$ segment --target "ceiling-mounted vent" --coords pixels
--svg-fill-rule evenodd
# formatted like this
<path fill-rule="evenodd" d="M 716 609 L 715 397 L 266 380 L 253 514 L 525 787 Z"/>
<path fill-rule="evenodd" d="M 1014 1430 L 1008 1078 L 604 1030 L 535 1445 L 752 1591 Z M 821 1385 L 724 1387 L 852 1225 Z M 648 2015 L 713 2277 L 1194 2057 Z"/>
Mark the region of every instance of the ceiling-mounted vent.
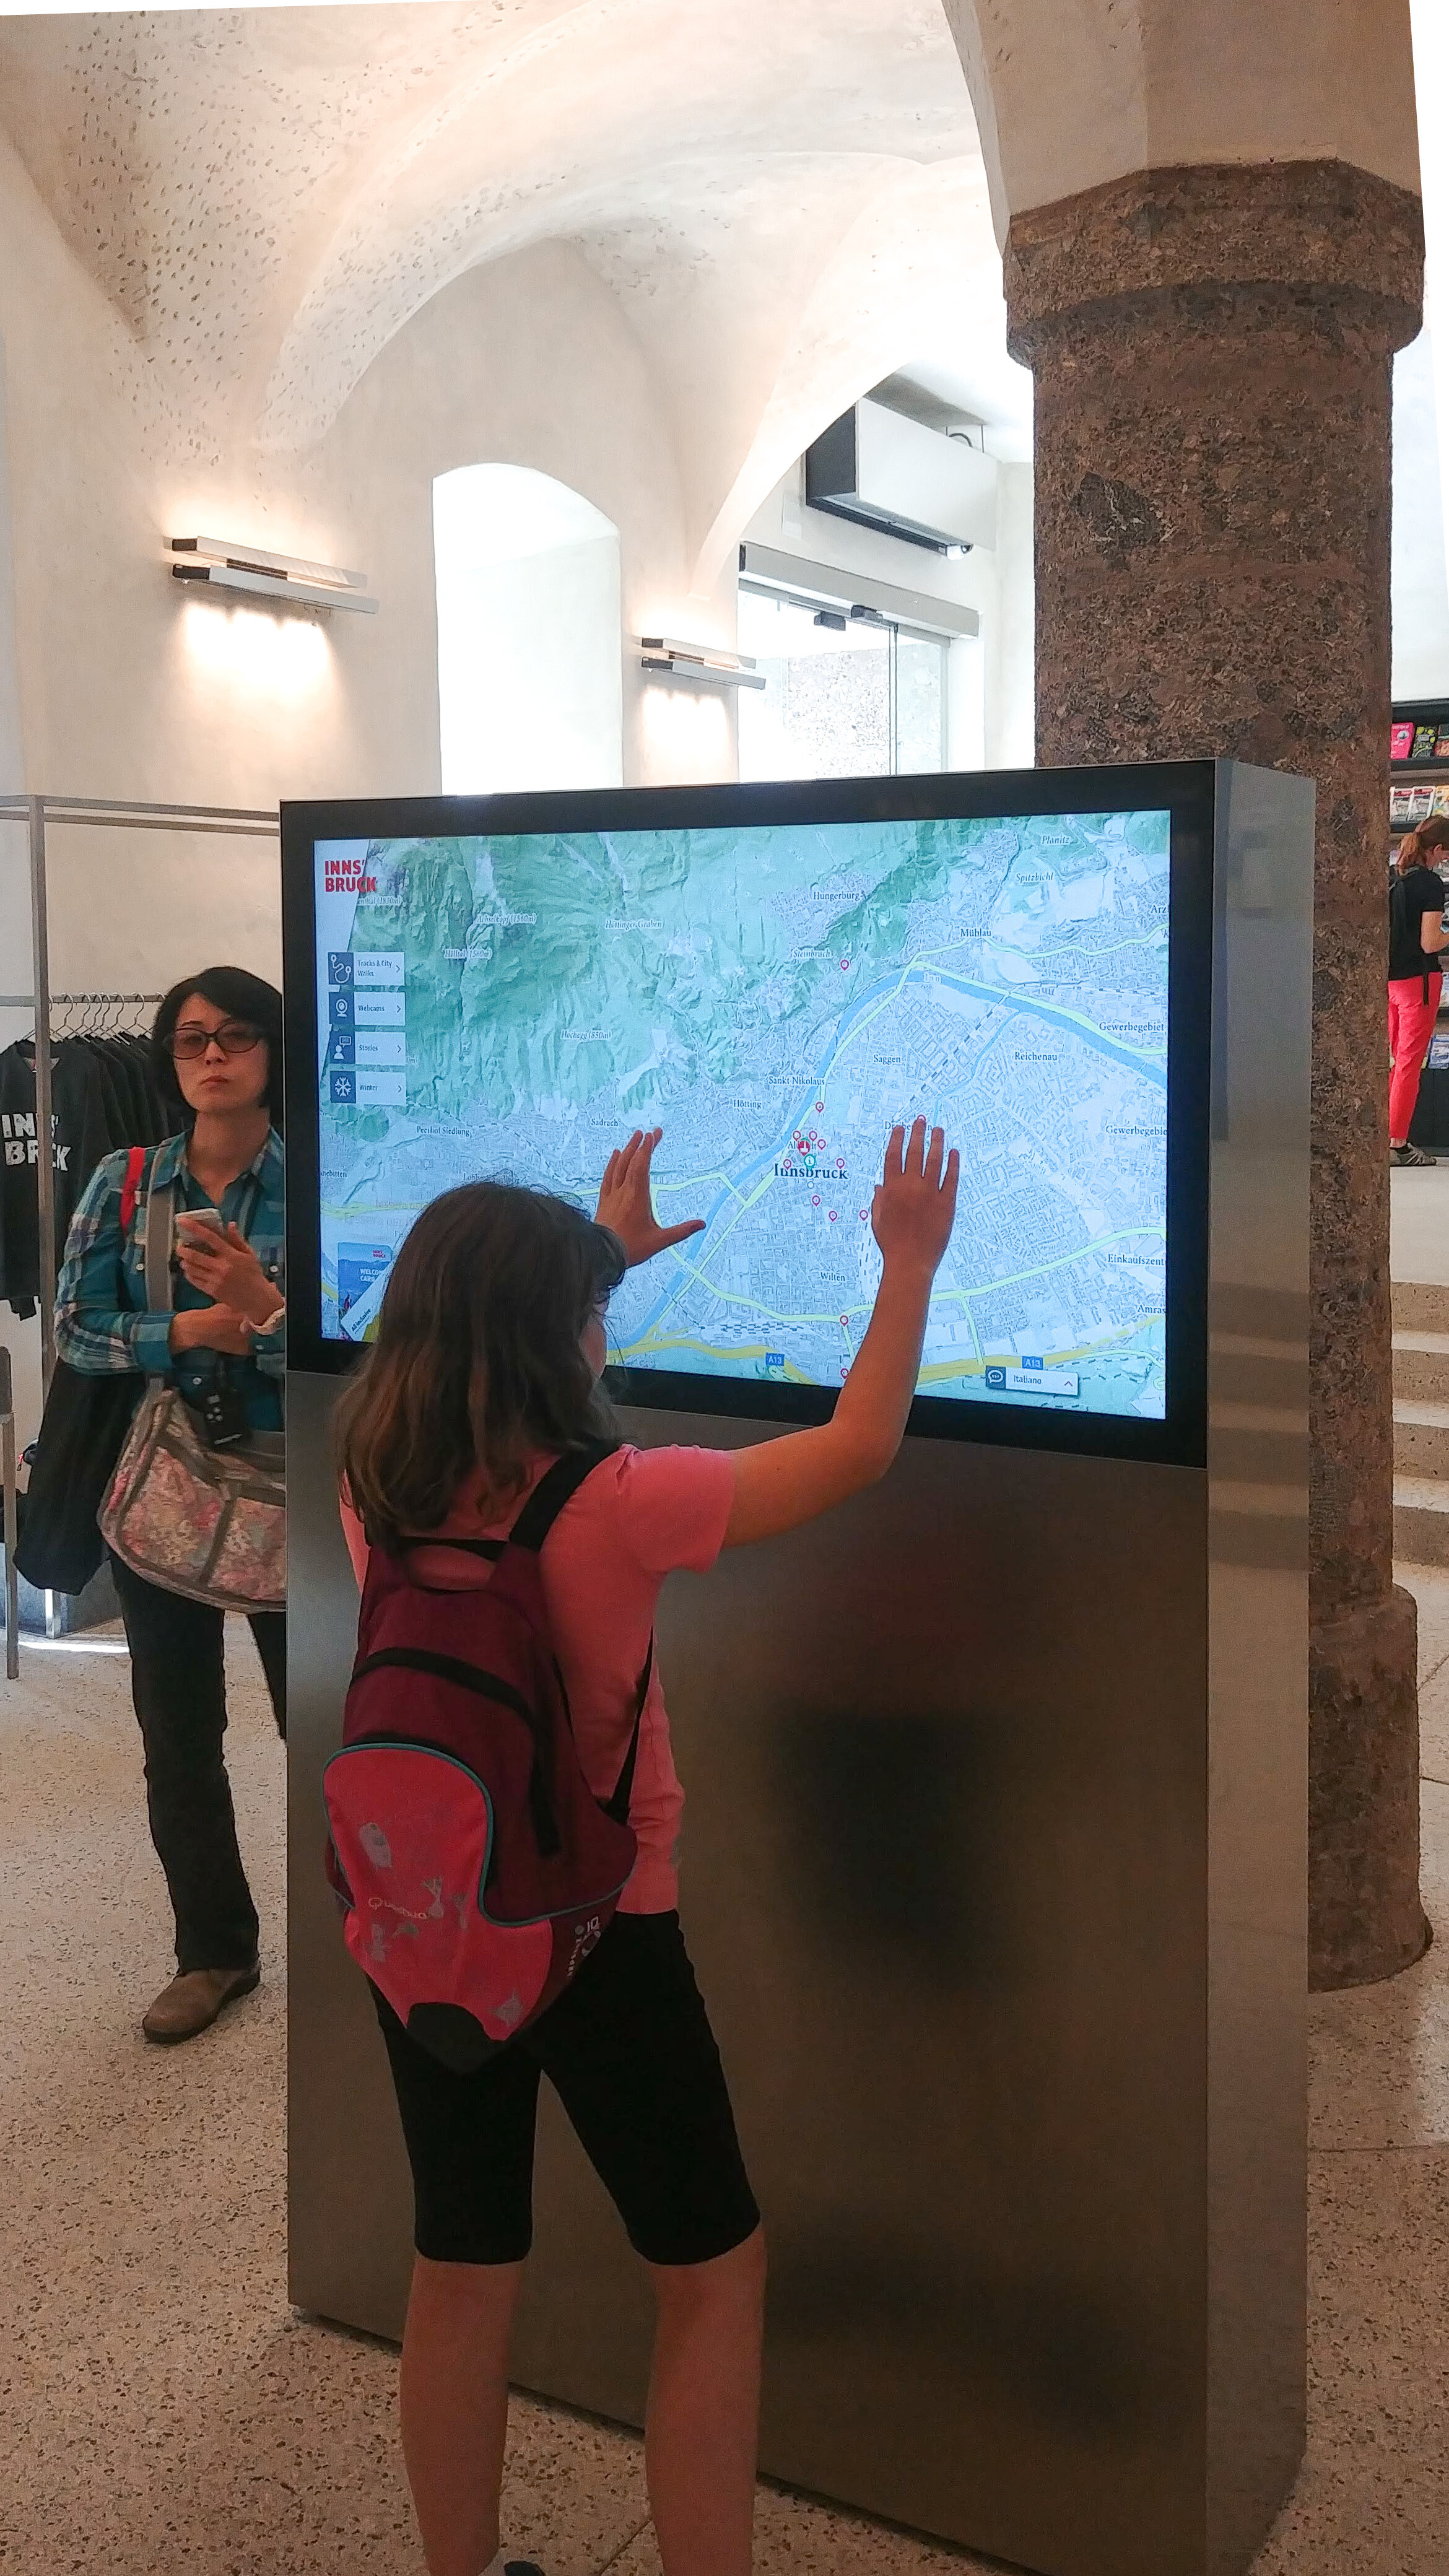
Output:
<path fill-rule="evenodd" d="M 978 546 L 993 550 L 996 542 L 997 464 L 980 450 L 866 399 L 841 416 L 805 453 L 805 495 L 807 504 L 940 553 Z"/>

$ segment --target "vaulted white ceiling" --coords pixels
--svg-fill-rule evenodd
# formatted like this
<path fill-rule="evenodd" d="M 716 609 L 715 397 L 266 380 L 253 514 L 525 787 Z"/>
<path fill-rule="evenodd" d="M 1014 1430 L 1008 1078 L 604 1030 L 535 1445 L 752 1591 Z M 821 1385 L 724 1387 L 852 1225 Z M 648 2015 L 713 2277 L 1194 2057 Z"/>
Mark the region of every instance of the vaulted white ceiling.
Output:
<path fill-rule="evenodd" d="M 986 420 L 1002 455 L 1029 453 L 1030 385 L 1006 357 L 999 266 L 978 130 L 948 18 L 977 69 L 997 199 L 1070 185 L 1085 150 L 1120 165 L 1153 70 L 1158 121 L 1200 118 L 1217 93 L 1198 59 L 1209 31 L 1170 0 L 733 0 L 726 11 L 668 0 L 377 0 L 377 4 L 0 16 L 0 119 L 69 246 L 124 324 L 171 420 L 194 452 L 304 451 L 321 438 L 372 359 L 436 291 L 469 267 L 552 238 L 575 241 L 617 295 L 649 357 L 675 434 L 698 586 L 708 587 L 738 529 L 813 433 L 866 386 L 896 370 Z M 1334 49 L 1371 40 L 1374 7 L 1329 13 L 1300 0 L 1317 51 L 1280 47 L 1252 94 L 1291 78 L 1308 123 L 1295 143 L 1279 101 L 1274 131 L 1297 149 L 1349 148 L 1387 167 L 1375 140 L 1394 86 L 1344 78 Z M 1426 379 L 1400 428 L 1400 505 L 1437 511 L 1416 461 L 1436 435 Z M 1357 115 L 1365 133 L 1335 142 L 1332 115 Z M 1416 20 L 1444 19 L 1449 0 L 1414 0 Z M 1257 0 L 1224 0 L 1252 35 Z M 1080 78 L 1048 77 L 1075 44 Z M 1276 0 L 1264 15 L 1278 28 L 1298 0 Z M 1390 133 L 1411 177 L 1412 135 Z M 1021 164 L 1029 125 L 1037 162 Z"/>
<path fill-rule="evenodd" d="M 866 379 L 909 356 L 912 332 L 974 266 L 996 267 L 975 126 L 941 0 L 734 0 L 728 12 L 682 8 L 673 0 L 420 0 L 415 5 L 55 16 L 0 21 L 0 115 L 69 245 L 117 311 L 183 413 L 216 440 L 251 434 L 270 447 L 305 447 L 321 435 L 370 360 L 440 287 L 472 265 L 553 237 L 580 241 L 622 299 L 680 403 L 720 452 L 712 480 L 735 480 L 743 413 L 795 415 L 802 367 L 831 369 L 834 344 L 858 316 Z"/>

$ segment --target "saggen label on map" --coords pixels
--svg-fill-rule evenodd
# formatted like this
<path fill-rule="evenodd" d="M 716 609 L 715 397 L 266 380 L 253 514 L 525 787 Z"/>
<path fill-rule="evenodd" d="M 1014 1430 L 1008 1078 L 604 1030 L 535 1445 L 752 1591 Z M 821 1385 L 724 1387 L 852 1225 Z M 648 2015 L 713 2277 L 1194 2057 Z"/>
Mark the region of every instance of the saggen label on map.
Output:
<path fill-rule="evenodd" d="M 591 1209 L 608 1152 L 636 1126 L 663 1125 L 655 1191 L 662 1218 L 703 1215 L 705 1232 L 627 1276 L 609 1311 L 613 1357 L 635 1368 L 838 1387 L 858 1351 L 880 1274 L 869 1209 L 891 1123 L 923 1113 L 963 1149 L 958 1220 L 932 1295 L 919 1387 L 931 1396 L 1163 1418 L 1169 814 L 1150 812 L 331 843 L 317 846 L 324 1331 L 362 1339 L 374 1322 L 394 1250 L 426 1201 L 460 1180 L 495 1173 L 565 1191 Z"/>

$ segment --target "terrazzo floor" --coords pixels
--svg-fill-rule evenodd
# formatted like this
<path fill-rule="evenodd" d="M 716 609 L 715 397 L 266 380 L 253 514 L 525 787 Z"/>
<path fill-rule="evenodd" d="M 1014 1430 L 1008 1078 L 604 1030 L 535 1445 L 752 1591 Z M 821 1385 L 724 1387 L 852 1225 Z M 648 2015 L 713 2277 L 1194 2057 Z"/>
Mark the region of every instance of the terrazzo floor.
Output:
<path fill-rule="evenodd" d="M 201 2041 L 174 2053 L 144 2046 L 137 2014 L 170 1969 L 164 1892 L 147 1842 L 124 1656 L 26 1646 L 20 1684 L 0 1684 L 0 1960 L 0 2155 L 0 2569 L 29 2576 L 423 2576 L 394 2431 L 392 2351 L 297 2319 L 286 2304 L 283 2249 L 282 1759 L 246 1638 L 234 1654 L 232 1771 L 245 1850 L 264 1920 L 264 1985 Z M 1449 1571 L 1402 1569 L 1420 1601 L 1426 1902 L 1444 1934 L 1421 1965 L 1391 1984 L 1313 2002 L 1311 2428 L 1305 2468 L 1255 2576 L 1449 2576 L 1449 1602 Z M 556 2576 L 658 2576 L 636 2440 L 565 2413 L 522 2401 L 515 2406 L 506 2521 L 509 2541 Z M 892 2576 L 978 2569 L 984 2563 L 763 2490 L 756 2560 L 761 2576 Z"/>

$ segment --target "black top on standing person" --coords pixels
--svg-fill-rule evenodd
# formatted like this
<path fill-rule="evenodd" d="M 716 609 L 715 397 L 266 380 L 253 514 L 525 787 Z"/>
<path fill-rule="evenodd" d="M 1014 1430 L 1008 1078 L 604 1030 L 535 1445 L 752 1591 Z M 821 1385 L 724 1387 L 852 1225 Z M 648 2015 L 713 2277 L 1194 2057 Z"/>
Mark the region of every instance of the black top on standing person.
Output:
<path fill-rule="evenodd" d="M 1439 922 L 1446 905 L 1445 883 L 1427 862 L 1429 854 L 1449 853 L 1449 821 L 1436 816 L 1405 836 L 1400 846 L 1389 894 L 1389 935 L 1388 982 L 1422 979 L 1424 1001 L 1429 1000 L 1427 977 L 1438 970 L 1444 942 L 1433 930 L 1426 939 L 1426 925 Z"/>

